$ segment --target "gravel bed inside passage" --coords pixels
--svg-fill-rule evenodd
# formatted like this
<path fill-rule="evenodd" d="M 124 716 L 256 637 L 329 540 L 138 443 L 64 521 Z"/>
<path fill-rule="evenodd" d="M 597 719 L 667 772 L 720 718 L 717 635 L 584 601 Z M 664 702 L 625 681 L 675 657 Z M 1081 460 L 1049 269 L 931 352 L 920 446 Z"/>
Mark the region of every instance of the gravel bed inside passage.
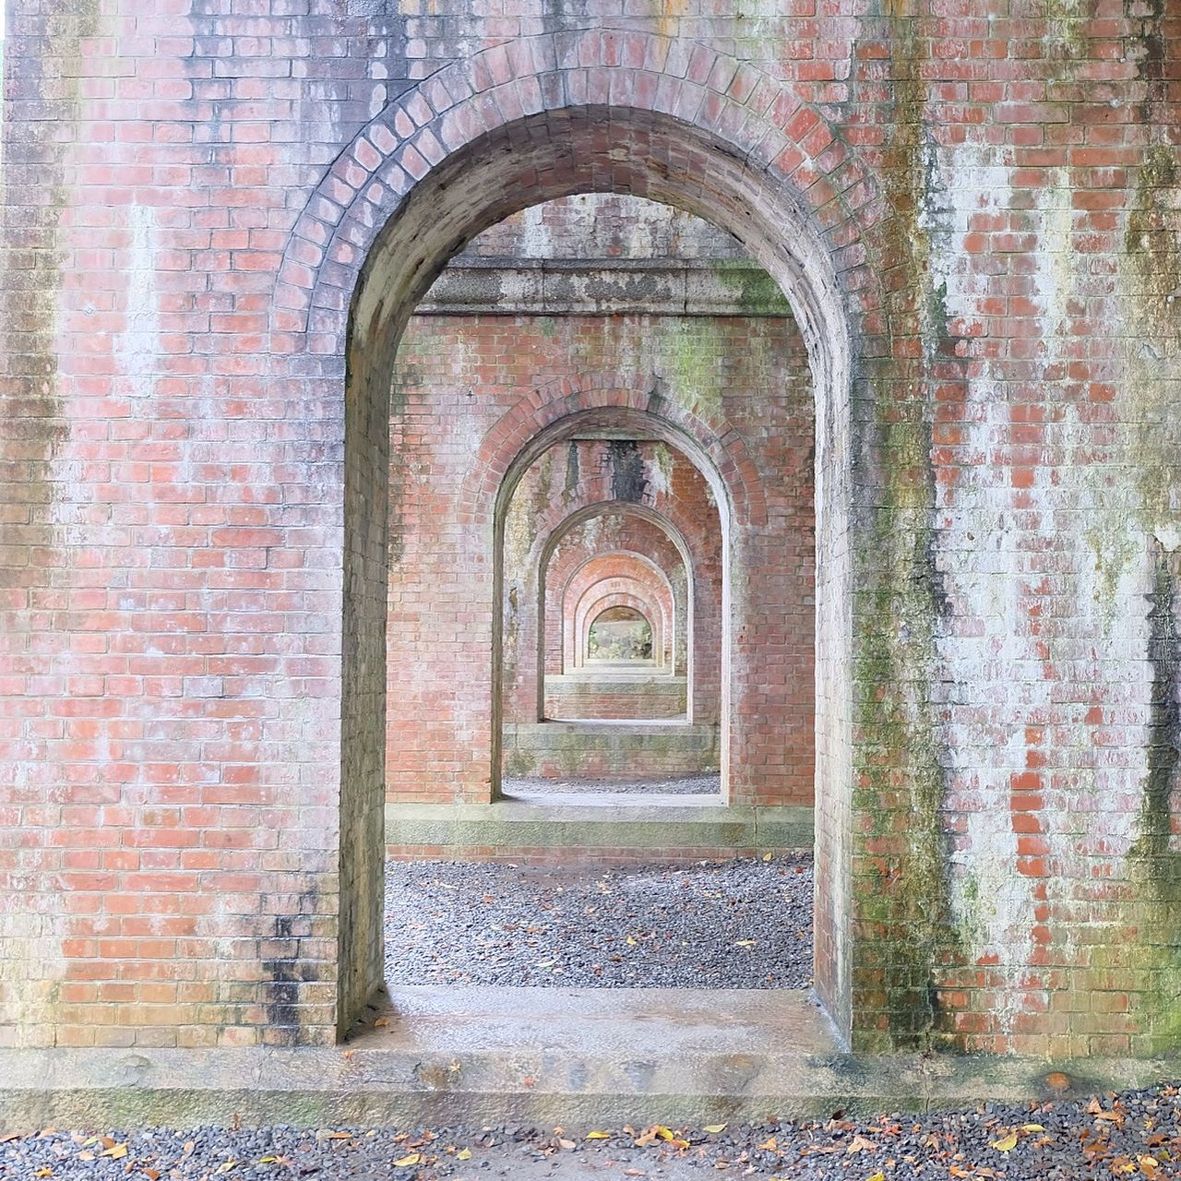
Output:
<path fill-rule="evenodd" d="M 551 792 L 555 794 L 584 793 L 636 795 L 649 794 L 695 794 L 720 795 L 720 774 L 716 773 L 677 777 L 659 777 L 627 779 L 591 778 L 551 779 L 536 777 L 505 777 L 500 784 L 502 793 L 511 797 L 516 791 L 526 791 L 532 794 Z"/>
<path fill-rule="evenodd" d="M 278 1126 L 255 1129 L 207 1128 L 185 1132 L 151 1129 L 91 1136 L 50 1129 L 31 1136 L 5 1136 L 0 1143 L 0 1178 L 108 1181 L 130 1177 L 190 1181 L 217 1178 L 277 1181 L 297 1178 L 412 1181 L 506 1177 L 519 1181 L 651 1178 L 678 1181 L 709 1177 L 781 1178 L 785 1181 L 905 1181 L 909 1179 L 988 1178 L 997 1181 L 1077 1181 L 1084 1178 L 1175 1178 L 1181 1154 L 1181 1103 L 1175 1086 L 1025 1106 L 988 1106 L 952 1113 L 894 1114 L 859 1120 L 836 1117 L 823 1121 L 679 1128 L 532 1128 L 515 1126 L 361 1130 L 330 1128 L 299 1130 Z"/>
<path fill-rule="evenodd" d="M 444 862 L 389 863 L 386 876 L 386 982 L 393 984 L 462 984 L 585 987 L 795 988 L 810 984 L 812 952 L 812 859 L 808 853 L 764 859 L 741 859 L 664 867 L 545 867 Z"/>

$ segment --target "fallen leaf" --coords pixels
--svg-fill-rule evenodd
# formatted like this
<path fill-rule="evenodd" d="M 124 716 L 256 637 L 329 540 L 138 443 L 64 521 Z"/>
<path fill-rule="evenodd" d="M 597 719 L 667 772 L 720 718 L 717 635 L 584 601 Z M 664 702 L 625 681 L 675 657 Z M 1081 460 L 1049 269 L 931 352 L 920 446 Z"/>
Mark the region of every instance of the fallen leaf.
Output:
<path fill-rule="evenodd" d="M 656 1136 L 662 1140 L 667 1141 L 671 1141 L 675 1138 L 675 1134 L 668 1127 L 661 1125 L 656 1125 L 653 1129 Z"/>
<path fill-rule="evenodd" d="M 883 1172 L 879 1170 L 868 1177 L 865 1181 L 885 1181 L 885 1177 Z"/>
<path fill-rule="evenodd" d="M 48 1166 L 43 1166 L 36 1169 L 34 1173 L 34 1177 L 39 1178 L 48 1178 L 53 1176 L 52 1168 Z"/>
<path fill-rule="evenodd" d="M 374 1025 L 375 1028 L 384 1028 L 390 1026 L 390 1018 L 382 1016 L 375 1020 Z"/>
<path fill-rule="evenodd" d="M 283 1158 L 274 1154 L 261 1157 L 258 1162 L 260 1164 L 274 1164 L 282 1162 Z"/>
<path fill-rule="evenodd" d="M 773 1136 L 756 1146 L 762 1150 L 773 1151 L 777 1150 L 778 1147 L 777 1138 Z"/>
<path fill-rule="evenodd" d="M 1001 1152 L 1008 1152 L 1014 1149 L 1018 1142 L 1017 1132 L 1011 1132 L 1003 1137 L 990 1143 L 990 1147 Z"/>
<path fill-rule="evenodd" d="M 558 1143 L 561 1148 L 565 1150 L 571 1150 L 575 1148 L 575 1142 L 564 1138 L 560 1138 Z"/>
<path fill-rule="evenodd" d="M 316 1132 L 317 1139 L 326 1140 L 346 1140 L 352 1138 L 352 1134 L 345 1131 L 336 1131 L 323 1129 Z"/>
<path fill-rule="evenodd" d="M 762 860 L 765 862 L 770 862 L 773 858 L 773 853 L 767 853 L 763 855 Z"/>
<path fill-rule="evenodd" d="M 707 1133 L 712 1134 L 718 1134 L 724 1131 L 728 1124 L 723 1123 L 721 1124 L 709 1125 L 703 1126 L 702 1130 Z"/>
<path fill-rule="evenodd" d="M 587 1133 L 585 1138 L 588 1140 L 603 1140 L 610 1139 L 612 1134 L 610 1132 L 594 1130 Z"/>
<path fill-rule="evenodd" d="M 740 940 L 735 942 L 734 946 L 746 948 L 755 946 L 755 940 Z"/>
<path fill-rule="evenodd" d="M 465 1148 L 456 1153 L 456 1158 L 463 1161 L 470 1160 L 472 1156 L 472 1152 L 469 1148 Z"/>
<path fill-rule="evenodd" d="M 230 1159 L 219 1165 L 215 1171 L 216 1174 L 224 1174 L 233 1170 L 237 1166 L 237 1161 L 233 1159 Z"/>
<path fill-rule="evenodd" d="M 160 1174 L 159 1170 L 149 1167 L 145 1167 L 143 1171 L 146 1177 L 151 1181 L 158 1181 Z"/>
<path fill-rule="evenodd" d="M 972 1175 L 970 1171 L 954 1164 L 949 1166 L 949 1172 L 950 1176 L 957 1179 L 968 1178 Z"/>
<path fill-rule="evenodd" d="M 629 934 L 626 939 L 626 945 L 633 947 L 637 945 L 637 942 L 634 937 Z"/>
<path fill-rule="evenodd" d="M 128 1152 L 128 1146 L 124 1143 L 114 1143 L 99 1155 L 114 1159 L 119 1159 L 125 1157 Z"/>
<path fill-rule="evenodd" d="M 846 1148 L 846 1154 L 855 1154 L 865 1151 L 876 1151 L 878 1147 L 873 1141 L 858 1134 L 856 1134 Z"/>
<path fill-rule="evenodd" d="M 1147 1177 L 1151 1179 L 1157 1179 L 1160 1175 L 1160 1163 L 1154 1156 L 1144 1154 L 1139 1156 L 1137 1162 L 1142 1173 Z"/>
<path fill-rule="evenodd" d="M 1021 1126 L 1021 1130 L 1025 1132 L 1042 1132 L 1046 1130 L 1042 1125 L 1035 1123 L 1028 1123 Z"/>
<path fill-rule="evenodd" d="M 85 1150 L 79 1153 L 79 1159 L 85 1161 L 92 1161 L 96 1159 L 94 1153 L 88 1150 Z"/>
<path fill-rule="evenodd" d="M 421 1159 L 421 1154 L 416 1151 L 392 1162 L 394 1167 L 408 1167 L 420 1163 Z"/>

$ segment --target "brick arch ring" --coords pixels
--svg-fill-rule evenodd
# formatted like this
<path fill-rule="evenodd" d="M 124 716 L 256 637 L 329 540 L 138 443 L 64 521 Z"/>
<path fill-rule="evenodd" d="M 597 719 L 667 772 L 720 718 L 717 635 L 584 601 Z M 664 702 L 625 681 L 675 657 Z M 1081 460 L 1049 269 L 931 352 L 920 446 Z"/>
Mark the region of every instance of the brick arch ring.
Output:
<path fill-rule="evenodd" d="M 478 231 L 529 204 L 580 191 L 628 191 L 696 212 L 740 237 L 785 291 L 807 345 L 817 391 L 840 391 L 850 379 L 849 332 L 875 309 L 885 315 L 879 276 L 867 263 L 860 241 L 865 228 L 888 214 L 867 168 L 815 109 L 770 75 L 707 46 L 640 31 L 601 29 L 520 37 L 453 62 L 395 99 L 357 134 L 331 165 L 296 219 L 280 265 L 271 308 L 272 354 L 305 351 L 343 359 L 349 346 L 399 334 L 407 316 L 451 255 Z M 497 156 L 491 169 L 517 183 L 481 186 L 472 157 Z M 456 197 L 461 172 L 474 192 L 507 190 L 499 199 Z M 627 135 L 652 153 L 640 166 L 628 156 Z M 388 283 L 366 281 L 392 259 L 393 275 Z M 395 213 L 408 225 L 390 232 Z M 407 217 L 419 197 L 419 216 Z"/>
<path fill-rule="evenodd" d="M 557 423 L 578 418 L 588 427 L 596 422 L 616 429 L 631 424 L 641 436 L 655 437 L 683 451 L 717 492 L 719 481 L 726 494 L 717 503 L 728 506 L 735 522 L 758 527 L 767 523 L 767 507 L 762 482 L 742 435 L 721 415 L 703 418 L 677 400 L 675 385 L 657 373 L 589 372 L 544 383 L 510 407 L 488 431 L 461 490 L 461 507 L 466 520 L 486 522 L 498 501 L 504 509 L 514 487 L 505 486 L 510 471 L 523 472 L 521 457 L 536 450 L 541 440 L 553 437 Z"/>

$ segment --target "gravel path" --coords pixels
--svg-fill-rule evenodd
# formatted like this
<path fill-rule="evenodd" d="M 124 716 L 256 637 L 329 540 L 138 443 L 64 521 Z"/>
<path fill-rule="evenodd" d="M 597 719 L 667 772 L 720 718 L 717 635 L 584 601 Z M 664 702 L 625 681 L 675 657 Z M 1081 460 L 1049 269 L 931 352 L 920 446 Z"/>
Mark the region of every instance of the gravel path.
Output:
<path fill-rule="evenodd" d="M 568 793 L 669 794 L 705 794 L 720 795 L 720 774 L 714 773 L 692 776 L 665 778 L 639 778 L 624 780 L 597 778 L 550 779 L 535 777 L 503 778 L 501 788 L 503 793 L 510 796 L 519 791 L 536 792 Z"/>
<path fill-rule="evenodd" d="M 664 868 L 574 869 L 438 862 L 389 863 L 386 876 L 386 981 L 399 984 L 459 984 L 588 987 L 792 988 L 810 984 L 812 948 L 812 864 L 810 855 L 800 853 L 763 861 L 747 859 Z"/>
<path fill-rule="evenodd" d="M 1175 1178 L 1181 1154 L 1181 1104 L 1176 1086 L 1025 1107 L 989 1107 L 949 1114 L 891 1115 L 867 1119 L 683 1129 L 593 1129 L 597 1138 L 587 1139 L 589 1129 L 455 1128 L 374 1131 L 210 1128 L 180 1133 L 156 1129 L 94 1137 L 54 1130 L 0 1141 L 0 1178 L 52 1178 L 58 1181 L 123 1181 L 127 1177 L 184 1181 L 206 1179 L 352 1181 L 511 1178 L 515 1181 L 656 1178 L 673 1181 L 750 1177 L 788 1181 L 905 1181 L 909 1179 L 986 1178 L 1008 1181 L 1079 1181 L 1086 1178 Z"/>

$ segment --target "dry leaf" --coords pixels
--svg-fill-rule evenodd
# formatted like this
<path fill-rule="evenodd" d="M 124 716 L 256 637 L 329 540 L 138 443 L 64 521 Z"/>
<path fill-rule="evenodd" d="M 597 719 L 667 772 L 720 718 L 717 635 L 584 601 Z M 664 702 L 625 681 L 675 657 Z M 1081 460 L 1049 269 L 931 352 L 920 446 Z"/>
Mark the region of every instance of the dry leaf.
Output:
<path fill-rule="evenodd" d="M 125 1157 L 128 1152 L 128 1146 L 124 1143 L 116 1143 L 105 1149 L 100 1155 L 104 1157 L 115 1159 L 119 1159 Z"/>
<path fill-rule="evenodd" d="M 776 1137 L 772 1136 L 767 1140 L 757 1145 L 758 1148 L 762 1150 L 773 1151 L 777 1150 L 778 1146 Z"/>
<path fill-rule="evenodd" d="M 848 1145 L 846 1149 L 846 1154 L 855 1154 L 864 1151 L 876 1151 L 878 1147 L 875 1142 L 857 1134 Z"/>
<path fill-rule="evenodd" d="M 765 862 L 770 862 L 773 858 L 773 853 L 767 853 L 763 855 L 762 860 Z"/>
<path fill-rule="evenodd" d="M 755 946 L 755 940 L 740 940 L 735 942 L 734 946 L 746 948 Z"/>
<path fill-rule="evenodd" d="M 260 1164 L 274 1164 L 283 1162 L 283 1158 L 274 1154 L 261 1157 L 258 1162 Z"/>
<path fill-rule="evenodd" d="M 724 1131 L 728 1124 L 722 1123 L 723 1124 L 707 1125 L 702 1128 L 703 1131 L 710 1134 L 718 1134 Z"/>
<path fill-rule="evenodd" d="M 472 1156 L 472 1152 L 469 1148 L 465 1148 L 456 1153 L 456 1158 L 463 1161 L 470 1160 Z"/>
<path fill-rule="evenodd" d="M 1028 1133 L 1037 1132 L 1044 1132 L 1045 1130 L 1044 1126 L 1036 1123 L 1028 1123 L 1021 1126 L 1021 1130 Z"/>
<path fill-rule="evenodd" d="M 626 939 L 627 945 L 633 947 L 637 945 L 637 941 L 629 934 Z"/>
<path fill-rule="evenodd" d="M 53 1177 L 52 1168 L 48 1166 L 43 1166 L 36 1169 L 33 1176 L 39 1179 Z"/>
<path fill-rule="evenodd" d="M 883 1172 L 879 1170 L 867 1178 L 866 1181 L 885 1181 L 885 1177 Z"/>
<path fill-rule="evenodd" d="M 408 1167 L 420 1163 L 421 1159 L 421 1154 L 417 1152 L 413 1152 L 393 1162 L 394 1167 Z"/>
<path fill-rule="evenodd" d="M 1159 1177 L 1160 1162 L 1154 1157 L 1150 1155 L 1140 1155 L 1137 1162 L 1142 1173 L 1147 1177 L 1151 1179 L 1155 1179 Z"/>
<path fill-rule="evenodd" d="M 326 1140 L 346 1140 L 352 1138 L 352 1134 L 345 1131 L 336 1131 L 323 1129 L 316 1132 L 317 1139 Z"/>
<path fill-rule="evenodd" d="M 94 1153 L 88 1150 L 85 1150 L 79 1153 L 79 1159 L 85 1161 L 92 1161 L 96 1159 Z"/>
<path fill-rule="evenodd" d="M 561 1148 L 567 1150 L 571 1150 L 575 1148 L 575 1142 L 564 1138 L 559 1138 L 558 1143 Z"/>
<path fill-rule="evenodd" d="M 224 1174 L 233 1170 L 237 1166 L 237 1161 L 233 1159 L 230 1159 L 219 1165 L 215 1171 L 216 1174 Z"/>
<path fill-rule="evenodd" d="M 145 1167 L 143 1171 L 150 1181 L 158 1181 L 160 1174 L 159 1170 L 153 1168 Z"/>
<path fill-rule="evenodd" d="M 675 1134 L 668 1127 L 661 1125 L 655 1125 L 652 1130 L 659 1139 L 666 1141 L 670 1141 L 675 1139 Z"/>
<path fill-rule="evenodd" d="M 603 1140 L 610 1139 L 612 1134 L 608 1132 L 595 1130 L 595 1131 L 588 1132 L 585 1138 L 588 1140 Z"/>
<path fill-rule="evenodd" d="M 1008 1152 L 1014 1149 L 1018 1142 L 1017 1132 L 1010 1132 L 1005 1136 L 997 1140 L 990 1143 L 990 1147 L 1001 1152 Z"/>

